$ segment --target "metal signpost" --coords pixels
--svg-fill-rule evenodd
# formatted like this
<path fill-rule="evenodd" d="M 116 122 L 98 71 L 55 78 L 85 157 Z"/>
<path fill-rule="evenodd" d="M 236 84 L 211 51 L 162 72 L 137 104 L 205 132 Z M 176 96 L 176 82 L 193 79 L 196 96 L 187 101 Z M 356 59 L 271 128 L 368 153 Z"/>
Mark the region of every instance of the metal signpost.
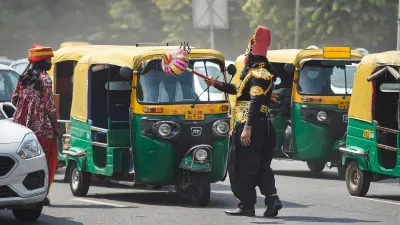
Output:
<path fill-rule="evenodd" d="M 397 50 L 400 50 L 400 0 L 399 0 L 398 13 L 398 18 L 397 22 L 398 26 L 397 37 Z"/>
<path fill-rule="evenodd" d="M 192 0 L 193 16 L 193 24 L 194 28 L 199 29 L 210 29 L 210 45 L 211 49 L 215 49 L 214 38 L 214 29 L 229 29 L 228 4 L 228 0 Z"/>

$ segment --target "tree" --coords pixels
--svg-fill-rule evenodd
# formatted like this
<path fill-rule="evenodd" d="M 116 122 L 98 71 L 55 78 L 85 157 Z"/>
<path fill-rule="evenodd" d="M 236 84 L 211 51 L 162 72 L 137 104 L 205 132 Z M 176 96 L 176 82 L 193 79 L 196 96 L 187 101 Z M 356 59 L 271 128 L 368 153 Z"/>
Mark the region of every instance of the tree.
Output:
<path fill-rule="evenodd" d="M 271 30 L 272 39 L 271 48 L 294 48 L 295 15 L 295 0 L 247 0 L 243 7 L 243 11 L 245 12 L 248 19 L 249 23 L 252 28 L 256 28 L 259 24 L 267 27 Z M 314 2 L 313 0 L 302 0 L 301 3 L 303 7 L 308 6 Z M 300 29 L 299 36 L 300 41 L 304 33 L 304 29 Z M 300 27 L 304 27 L 305 23 L 305 20 L 300 20 Z"/>
<path fill-rule="evenodd" d="M 382 51 L 394 48 L 396 41 L 396 27 L 398 0 L 353 0 L 349 1 L 343 0 L 317 0 L 314 5 L 303 9 L 303 16 L 310 15 L 304 19 L 308 21 L 306 29 L 309 31 L 309 39 L 305 39 L 304 43 L 312 44 L 310 39 L 321 45 L 348 45 L 354 47 L 362 47 L 378 51 Z"/>
<path fill-rule="evenodd" d="M 394 48 L 396 40 L 396 20 L 398 0 L 301 0 L 299 34 L 299 40 L 302 48 L 312 45 L 322 46 L 327 45 L 346 45 L 354 48 L 361 47 L 374 51 L 382 51 Z M 273 37 L 273 47 L 282 48 L 289 48 L 293 47 L 294 40 L 295 18 L 295 0 L 247 0 L 246 4 L 243 6 L 243 10 L 246 14 L 252 27 L 262 24 L 267 26 L 271 29 Z"/>

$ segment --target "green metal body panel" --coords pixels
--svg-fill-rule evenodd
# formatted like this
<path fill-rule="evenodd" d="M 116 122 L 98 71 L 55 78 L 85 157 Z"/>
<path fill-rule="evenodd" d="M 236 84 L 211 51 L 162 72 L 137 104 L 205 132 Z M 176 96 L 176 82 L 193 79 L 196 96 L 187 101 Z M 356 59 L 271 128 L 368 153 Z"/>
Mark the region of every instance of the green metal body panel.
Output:
<path fill-rule="evenodd" d="M 63 154 L 62 153 L 63 148 L 61 138 L 57 138 L 57 143 L 58 157 L 58 161 L 61 162 L 65 162 L 66 160 L 66 156 Z"/>
<path fill-rule="evenodd" d="M 338 140 L 333 141 L 330 139 L 331 135 L 328 127 L 311 123 L 301 119 L 301 107 L 306 106 L 310 107 L 331 108 L 337 108 L 337 105 L 293 103 L 291 109 L 291 118 L 284 116 L 275 116 L 273 122 L 276 132 L 277 137 L 276 138 L 277 143 L 275 151 L 276 151 L 276 155 L 280 155 L 282 146 L 284 141 L 284 133 L 287 125 L 287 121 L 290 119 L 292 128 L 294 155 L 294 160 L 297 160 L 309 162 L 319 162 L 323 161 L 328 162 L 335 160 L 336 152 L 335 142 Z"/>
<path fill-rule="evenodd" d="M 376 122 L 367 122 L 351 118 L 349 118 L 348 130 L 346 142 L 346 148 L 359 150 L 367 153 L 367 156 L 361 156 L 348 153 L 345 153 L 342 158 L 342 163 L 344 164 L 348 163 L 352 160 L 356 160 L 358 162 L 360 169 L 370 171 L 374 173 L 397 177 L 400 177 L 400 167 L 398 163 L 393 169 L 386 169 L 380 165 L 380 155 L 378 151 L 377 145 L 377 141 Z M 372 133 L 372 135 L 368 137 L 363 135 L 365 130 L 370 130 Z M 399 134 L 397 134 L 397 149 L 399 149 Z M 400 162 L 399 150 L 397 152 L 397 162 Z"/>
<path fill-rule="evenodd" d="M 329 157 L 332 153 L 333 144 L 330 138 L 330 133 L 327 127 L 310 123 L 302 120 L 300 115 L 301 107 L 306 106 L 312 107 L 331 108 L 337 108 L 337 105 L 327 105 L 309 104 L 293 103 L 292 110 L 292 124 L 293 140 L 295 155 L 295 160 L 308 161 L 330 161 Z"/>
<path fill-rule="evenodd" d="M 142 135 L 140 129 L 140 123 L 141 115 L 132 115 L 131 130 L 109 130 L 107 134 L 107 147 L 100 147 L 92 145 L 92 132 L 88 123 L 71 119 L 71 138 L 70 142 L 71 146 L 70 152 L 79 152 L 84 151 L 87 155 L 81 156 L 66 155 L 65 160 L 69 163 L 74 160 L 77 164 L 79 169 L 95 174 L 111 176 L 115 173 L 127 172 L 129 168 L 129 150 L 132 142 L 133 159 L 135 172 L 135 180 L 137 184 L 161 184 L 166 185 L 174 183 L 178 169 L 184 159 L 179 158 L 173 146 L 168 141 L 158 140 Z M 196 163 L 186 168 L 195 171 L 209 172 L 209 178 L 212 183 L 217 182 L 224 177 L 227 162 L 228 148 L 228 137 L 222 137 L 212 145 L 212 158 L 211 162 L 205 163 Z M 162 118 L 166 120 L 171 119 L 177 119 L 184 120 L 184 116 L 150 116 L 146 115 L 146 117 Z M 227 118 L 227 114 L 219 114 L 215 115 L 206 115 L 205 119 L 214 118 Z"/>
<path fill-rule="evenodd" d="M 290 118 L 286 116 L 277 116 L 273 117 L 273 124 L 276 134 L 276 146 L 275 151 L 277 155 L 281 154 L 281 146 L 283 145 L 284 141 L 284 133 L 286 129 L 287 125 L 287 121 L 291 119 Z"/>
<path fill-rule="evenodd" d="M 140 119 L 145 116 L 139 115 L 133 115 L 132 122 L 132 146 L 134 161 L 136 179 L 136 183 L 141 184 L 173 184 L 176 177 L 178 168 L 183 167 L 182 162 L 184 162 L 185 158 L 182 159 L 178 157 L 174 147 L 167 141 L 159 140 L 142 135 L 140 131 Z M 209 171 L 209 178 L 211 183 L 217 182 L 224 177 L 227 162 L 228 148 L 228 138 L 226 137 L 220 139 L 212 145 L 212 163 L 196 163 L 186 168 L 193 171 Z M 146 115 L 147 118 L 155 118 L 167 120 L 173 119 L 176 120 L 184 120 L 184 116 L 152 116 Z M 218 114 L 214 115 L 206 115 L 204 119 L 215 118 L 227 118 L 227 114 Z"/>

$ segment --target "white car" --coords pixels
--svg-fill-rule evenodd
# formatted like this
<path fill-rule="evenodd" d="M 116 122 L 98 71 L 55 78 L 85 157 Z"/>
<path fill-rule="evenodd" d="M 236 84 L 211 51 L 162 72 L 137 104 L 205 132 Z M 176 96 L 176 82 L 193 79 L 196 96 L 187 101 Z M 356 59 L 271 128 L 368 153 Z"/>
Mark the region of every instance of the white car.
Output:
<path fill-rule="evenodd" d="M 20 221 L 35 221 L 40 217 L 43 207 L 43 201 L 46 196 L 48 188 L 48 169 L 45 155 L 34 133 L 29 129 L 25 127 L 6 119 L 0 119 L 0 209 L 11 209 L 16 219 Z"/>
<path fill-rule="evenodd" d="M 29 64 L 29 62 L 27 58 L 22 58 L 24 59 L 15 60 L 17 61 L 12 62 L 9 66 L 13 69 L 19 74 L 21 75 L 25 70 L 26 68 Z"/>
<path fill-rule="evenodd" d="M 194 82 L 195 92 L 197 95 L 201 95 L 200 98 L 201 101 L 208 101 L 208 100 L 208 96 L 211 101 L 219 101 L 224 100 L 224 96 L 225 94 L 213 87 L 209 87 L 209 96 L 208 95 L 208 93 L 203 93 L 204 90 L 208 87 L 202 78 L 198 77 L 199 76 L 194 76 Z M 219 80 L 220 81 L 224 81 L 223 79 L 223 75 L 221 72 L 220 66 L 218 64 L 210 62 L 206 62 L 207 72 L 206 74 L 205 67 L 203 62 L 196 62 L 193 69 L 198 72 L 205 75 L 211 76 L 215 79 Z M 233 61 L 225 61 L 225 63 L 226 69 L 230 64 L 234 64 L 234 62 Z M 226 74 L 228 84 L 230 81 L 231 77 L 232 76 L 227 73 Z"/>

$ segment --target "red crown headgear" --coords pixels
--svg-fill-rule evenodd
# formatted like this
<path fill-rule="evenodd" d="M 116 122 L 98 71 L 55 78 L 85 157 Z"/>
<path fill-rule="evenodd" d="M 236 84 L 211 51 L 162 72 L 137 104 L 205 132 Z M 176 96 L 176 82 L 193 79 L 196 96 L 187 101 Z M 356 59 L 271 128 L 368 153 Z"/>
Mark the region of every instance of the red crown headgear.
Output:
<path fill-rule="evenodd" d="M 262 26 L 258 26 L 258 27 L 255 31 L 255 33 L 251 39 L 249 40 L 249 44 L 245 54 L 247 54 L 250 52 L 254 55 L 266 56 L 269 47 L 271 42 L 271 37 L 270 30 L 266 27 Z M 246 57 L 245 62 L 246 64 L 248 56 Z"/>
<path fill-rule="evenodd" d="M 40 46 L 36 44 L 35 43 L 29 51 L 29 55 L 28 60 L 30 63 L 36 63 L 45 59 L 54 57 L 54 55 L 53 51 L 51 47 Z"/>

